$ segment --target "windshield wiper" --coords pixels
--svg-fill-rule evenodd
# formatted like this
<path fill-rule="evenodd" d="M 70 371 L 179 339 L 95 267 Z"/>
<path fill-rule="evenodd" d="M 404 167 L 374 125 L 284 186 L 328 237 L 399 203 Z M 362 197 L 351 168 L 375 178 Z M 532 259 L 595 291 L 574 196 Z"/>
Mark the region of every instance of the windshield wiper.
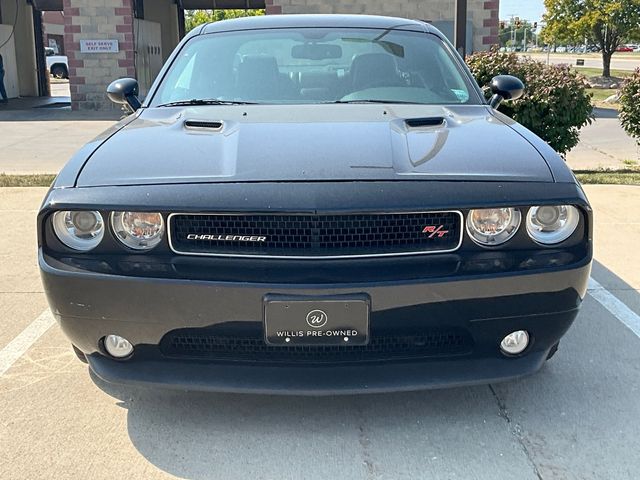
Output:
<path fill-rule="evenodd" d="M 215 99 L 193 99 L 189 100 L 184 100 L 171 102 L 164 104 L 159 105 L 159 107 L 185 106 L 204 105 L 250 105 L 257 104 L 256 102 L 238 101 L 225 100 Z"/>
<path fill-rule="evenodd" d="M 325 102 L 321 102 L 328 104 L 404 104 L 425 105 L 424 103 L 407 101 L 389 100 L 361 99 L 363 100 L 340 100 Z"/>

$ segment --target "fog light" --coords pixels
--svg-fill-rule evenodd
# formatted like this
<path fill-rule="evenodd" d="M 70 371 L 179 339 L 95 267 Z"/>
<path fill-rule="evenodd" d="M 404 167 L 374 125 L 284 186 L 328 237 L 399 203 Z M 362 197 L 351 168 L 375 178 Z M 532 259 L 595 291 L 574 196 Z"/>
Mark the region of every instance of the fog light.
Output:
<path fill-rule="evenodd" d="M 504 337 L 500 344 L 500 347 L 503 353 L 510 355 L 516 355 L 522 353 L 527 347 L 529 343 L 529 336 L 528 332 L 523 330 L 519 330 L 511 333 Z"/>
<path fill-rule="evenodd" d="M 104 340 L 104 346 L 106 351 L 112 356 L 116 358 L 123 358 L 129 356 L 133 351 L 133 347 L 131 343 L 126 339 L 117 335 L 107 335 Z"/>

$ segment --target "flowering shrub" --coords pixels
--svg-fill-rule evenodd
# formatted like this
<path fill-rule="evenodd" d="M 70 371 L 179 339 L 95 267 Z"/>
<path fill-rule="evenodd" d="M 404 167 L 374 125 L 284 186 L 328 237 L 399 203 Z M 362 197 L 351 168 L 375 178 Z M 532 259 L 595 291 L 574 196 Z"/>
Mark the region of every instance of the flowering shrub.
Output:
<path fill-rule="evenodd" d="M 627 79 L 620 90 L 619 102 L 621 106 L 620 111 L 620 119 L 623 127 L 628 134 L 636 139 L 636 141 L 640 146 L 640 68 L 635 70 L 632 76 Z"/>
<path fill-rule="evenodd" d="M 519 100 L 503 102 L 498 109 L 538 135 L 559 153 L 564 154 L 578 144 L 580 128 L 591 123 L 591 96 L 586 90 L 588 86 L 584 77 L 572 70 L 567 65 L 549 66 L 541 62 L 528 59 L 520 59 L 513 53 L 504 53 L 492 51 L 476 53 L 467 58 L 467 63 L 480 87 L 487 86 L 492 78 L 497 75 L 512 75 L 521 79 L 526 87 L 525 93 Z M 487 90 L 486 95 L 490 97 L 491 93 Z"/>

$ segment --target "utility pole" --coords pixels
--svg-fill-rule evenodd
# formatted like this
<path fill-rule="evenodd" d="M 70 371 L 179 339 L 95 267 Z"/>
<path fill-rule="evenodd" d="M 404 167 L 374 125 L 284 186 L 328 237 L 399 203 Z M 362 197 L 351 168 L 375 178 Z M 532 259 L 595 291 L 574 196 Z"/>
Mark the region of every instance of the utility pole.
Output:
<path fill-rule="evenodd" d="M 510 19 L 510 45 L 507 51 L 511 50 L 510 49 L 515 47 L 515 31 L 514 27 L 515 23 L 515 17 L 514 13 L 509 15 Z"/>
<path fill-rule="evenodd" d="M 467 6 L 467 0 L 455 0 L 455 9 L 454 44 L 456 49 L 463 59 L 465 58 L 466 50 L 466 43 Z"/>

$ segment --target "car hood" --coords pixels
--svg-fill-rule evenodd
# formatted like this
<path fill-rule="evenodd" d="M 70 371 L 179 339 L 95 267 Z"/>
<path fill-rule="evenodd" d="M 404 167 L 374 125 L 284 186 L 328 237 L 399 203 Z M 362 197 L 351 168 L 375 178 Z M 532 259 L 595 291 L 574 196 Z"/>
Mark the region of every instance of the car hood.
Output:
<path fill-rule="evenodd" d="M 516 131 L 493 115 L 486 106 L 441 107 L 402 105 L 351 105 L 165 107 L 148 109 L 108 138 L 93 152 L 78 176 L 76 186 L 140 185 L 203 182 L 328 181 L 387 180 L 422 180 L 553 181 L 550 169 L 540 153 Z"/>

